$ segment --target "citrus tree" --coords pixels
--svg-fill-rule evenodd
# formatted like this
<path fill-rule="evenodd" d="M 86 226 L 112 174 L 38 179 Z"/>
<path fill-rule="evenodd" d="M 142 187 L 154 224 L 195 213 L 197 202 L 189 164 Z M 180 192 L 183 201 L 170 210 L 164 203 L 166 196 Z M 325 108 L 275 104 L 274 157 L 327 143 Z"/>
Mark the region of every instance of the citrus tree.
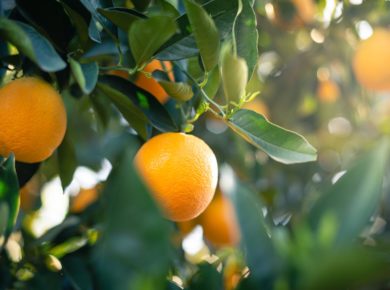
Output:
<path fill-rule="evenodd" d="M 247 290 L 270 289 L 386 289 L 390 286 L 389 234 L 389 120 L 390 60 L 387 50 L 390 45 L 389 15 L 390 3 L 384 0 L 153 0 L 14 0 L 2 0 L 0 4 L 0 62 L 0 289 L 65 289 L 70 290 L 115 289 L 206 289 Z"/>

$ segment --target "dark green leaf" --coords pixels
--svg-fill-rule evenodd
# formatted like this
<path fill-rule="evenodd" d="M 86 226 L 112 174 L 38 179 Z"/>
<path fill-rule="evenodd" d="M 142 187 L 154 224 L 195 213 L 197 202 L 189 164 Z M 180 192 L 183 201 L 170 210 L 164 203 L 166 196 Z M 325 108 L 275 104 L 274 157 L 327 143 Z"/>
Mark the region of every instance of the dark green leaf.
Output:
<path fill-rule="evenodd" d="M 77 12 L 65 3 L 64 2 L 60 2 L 70 19 L 70 20 L 75 28 L 78 36 L 76 39 L 77 45 L 81 44 L 81 47 L 85 49 L 87 48 L 89 43 L 88 30 L 88 25 L 85 19 Z"/>
<path fill-rule="evenodd" d="M 127 32 L 134 21 L 141 18 L 146 18 L 144 15 L 136 11 L 131 9 L 121 8 L 109 8 L 105 9 L 98 9 L 98 12 L 108 19 L 117 26 L 123 30 Z"/>
<path fill-rule="evenodd" d="M 189 26 L 190 26 L 187 13 L 176 19 L 180 30 L 180 33 L 174 35 L 162 48 L 157 55 L 157 59 L 172 60 L 177 60 L 192 57 L 198 54 L 198 50 L 196 48 L 196 43 Z M 217 28 L 218 28 L 219 34 L 221 40 L 232 37 L 231 36 L 233 22 L 237 13 L 238 5 L 238 1 L 213 0 L 208 2 L 202 6 L 213 19 Z"/>
<path fill-rule="evenodd" d="M 229 119 L 228 124 L 233 130 L 254 146 L 262 150 L 272 158 L 279 162 L 287 164 L 308 162 L 316 160 L 317 156 L 316 149 L 308 143 L 306 139 L 297 133 L 284 129 L 268 121 L 261 115 L 253 111 L 242 109 L 238 111 Z"/>
<path fill-rule="evenodd" d="M 145 139 L 147 138 L 147 132 L 146 127 L 147 123 L 147 119 L 143 112 L 138 108 L 134 104 L 129 98 L 126 94 L 106 84 L 102 83 L 98 83 L 97 88 L 98 86 L 99 90 L 107 96 L 122 114 L 127 121 L 131 127 L 133 127 L 142 138 Z"/>
<path fill-rule="evenodd" d="M 251 278 L 259 284 L 261 280 L 264 284 L 273 276 L 276 275 L 280 262 L 266 228 L 266 225 L 259 200 L 256 199 L 254 194 L 247 189 L 244 185 L 239 185 L 232 196 L 232 200 L 235 206 L 240 227 L 241 233 L 241 244 L 244 251 L 247 263 L 251 273 Z"/>
<path fill-rule="evenodd" d="M 362 158 L 352 167 L 323 195 L 319 198 L 309 213 L 308 220 L 315 231 L 321 231 L 321 227 L 330 227 L 334 228 L 334 235 L 333 240 L 335 244 L 339 245 L 351 243 L 356 239 L 373 214 L 378 205 L 382 195 L 382 181 L 389 155 L 389 145 L 387 140 L 383 140 L 379 145 Z"/>
<path fill-rule="evenodd" d="M 61 144 L 58 149 L 57 153 L 58 159 L 58 164 L 59 174 L 62 186 L 64 190 L 71 182 L 73 178 L 73 175 L 78 165 L 75 149 L 73 143 L 68 134 L 66 134 Z"/>
<path fill-rule="evenodd" d="M 38 65 L 43 70 L 47 72 L 52 72 L 61 70 L 66 67 L 66 63 L 61 58 L 47 39 L 41 35 L 32 27 L 22 22 L 14 21 L 4 18 L 0 18 L 0 35 L 2 39 L 9 42 L 15 46 L 21 53 L 25 55 Z"/>
<path fill-rule="evenodd" d="M 161 131 L 177 131 L 177 126 L 173 121 L 167 110 L 156 99 L 156 98 L 146 91 L 138 87 L 131 82 L 120 77 L 114 76 L 106 76 L 100 76 L 100 83 L 110 86 L 110 89 L 114 89 L 120 92 L 128 98 L 130 102 L 143 112 L 147 117 L 152 126 Z"/>
<path fill-rule="evenodd" d="M 137 10 L 142 11 L 144 11 L 149 5 L 151 1 L 152 0 L 132 0 L 132 2 Z"/>
<path fill-rule="evenodd" d="M 15 168 L 15 160 L 14 155 L 12 155 L 0 165 L 0 205 L 6 203 L 7 207 L 2 206 L 3 215 L 6 207 L 8 210 L 7 224 L 6 226 L 5 235 L 6 237 L 11 233 L 17 217 L 19 209 L 19 186 Z"/>
<path fill-rule="evenodd" d="M 248 79 L 250 79 L 256 65 L 258 57 L 258 36 L 256 15 L 253 9 L 254 1 L 244 0 L 239 0 L 241 3 L 241 11 L 237 16 L 234 23 L 234 37 L 235 43 L 237 50 L 237 55 L 245 59 L 248 67 Z"/>
<path fill-rule="evenodd" d="M 137 66 L 141 67 L 146 64 L 157 50 L 169 39 L 173 36 L 177 28 L 174 19 L 168 16 L 153 16 L 147 19 L 140 19 L 133 22 L 130 28 L 129 33 L 129 42 L 130 48 L 136 62 Z"/>
<path fill-rule="evenodd" d="M 200 5 L 195 2 L 191 0 L 184 0 L 184 2 L 192 32 L 194 35 L 198 49 L 199 49 L 205 69 L 208 72 L 212 70 L 217 64 L 219 59 L 220 42 L 219 37 L 218 30 L 211 16 Z"/>
<path fill-rule="evenodd" d="M 86 63 L 80 63 L 72 58 L 69 58 L 69 63 L 74 77 L 79 86 L 83 92 L 83 93 L 88 94 L 92 92 L 96 85 L 98 77 L 99 69 L 98 65 L 96 62 Z"/>
<path fill-rule="evenodd" d="M 386 278 L 390 270 L 390 262 L 382 255 L 376 253 L 371 249 L 357 248 L 355 247 L 351 248 L 350 247 L 337 250 L 333 248 L 330 253 L 316 255 L 302 270 L 303 274 L 303 278 L 296 289 L 314 289 L 318 290 L 341 289 L 369 289 L 373 287 L 361 287 L 367 285 L 371 285 Z"/>
<path fill-rule="evenodd" d="M 188 290 L 201 290 L 208 289 L 219 290 L 223 290 L 223 283 L 222 274 L 212 265 L 208 263 L 203 263 L 198 266 L 198 271 L 194 274 L 189 283 Z"/>
<path fill-rule="evenodd" d="M 171 228 L 168 222 L 162 216 L 147 189 L 138 176 L 133 166 L 133 161 L 135 148 L 134 143 L 129 143 L 128 148 L 122 156 L 110 175 L 102 196 L 106 201 L 107 208 L 104 220 L 102 235 L 94 250 L 94 265 L 98 273 L 99 289 L 123 290 L 132 289 L 164 289 L 165 281 L 170 261 L 171 249 L 170 251 Z"/>
<path fill-rule="evenodd" d="M 75 255 L 69 255 L 64 257 L 61 261 L 63 266 L 63 270 L 66 276 L 70 281 L 73 286 L 78 290 L 93 290 L 94 288 L 90 270 L 87 264 L 88 259 L 86 257 Z"/>

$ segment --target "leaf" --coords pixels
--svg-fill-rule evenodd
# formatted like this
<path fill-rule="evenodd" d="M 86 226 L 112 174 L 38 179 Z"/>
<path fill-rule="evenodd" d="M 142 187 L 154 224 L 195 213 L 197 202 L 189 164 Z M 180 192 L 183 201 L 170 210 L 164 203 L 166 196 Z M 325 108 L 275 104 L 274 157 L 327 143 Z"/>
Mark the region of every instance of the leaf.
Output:
<path fill-rule="evenodd" d="M 65 3 L 64 2 L 60 2 L 64 9 L 68 15 L 71 22 L 75 28 L 77 33 L 78 38 L 77 39 L 77 45 L 81 44 L 81 47 L 85 49 L 87 48 L 90 41 L 89 42 L 88 31 L 88 25 L 85 19 L 77 12 Z"/>
<path fill-rule="evenodd" d="M 49 72 L 53 72 L 61 70 L 65 68 L 66 64 L 58 54 L 48 40 L 40 34 L 32 27 L 22 22 L 14 21 L 4 18 L 0 18 L 0 37 L 4 40 L 9 42 L 13 45 L 23 54 L 29 58 L 39 66 L 44 71 Z"/>
<path fill-rule="evenodd" d="M 220 86 L 221 79 L 220 75 L 220 71 L 218 66 L 217 66 L 209 73 L 207 82 L 203 89 L 207 95 L 209 97 L 213 99 L 217 93 Z"/>
<path fill-rule="evenodd" d="M 217 269 L 212 265 L 206 262 L 198 265 L 198 271 L 194 274 L 189 283 L 188 290 L 197 290 L 210 289 L 223 290 L 223 278 L 221 273 L 217 271 Z"/>
<path fill-rule="evenodd" d="M 373 288 L 368 285 L 375 285 L 374 283 L 387 278 L 390 270 L 390 264 L 385 255 L 373 251 L 373 249 L 360 247 L 350 247 L 339 249 L 334 249 L 324 254 L 315 255 L 311 261 L 302 269 L 303 275 L 296 289 L 314 289 L 318 290 L 339 289 L 362 289 L 367 288 L 361 286 L 368 286 L 367 289 Z"/>
<path fill-rule="evenodd" d="M 129 33 L 129 42 L 130 48 L 135 60 L 138 67 L 143 67 L 153 55 L 167 40 L 173 36 L 177 28 L 174 19 L 168 16 L 153 16 L 147 19 L 141 19 L 134 21 L 130 28 Z"/>
<path fill-rule="evenodd" d="M 63 190 L 70 184 L 73 179 L 73 175 L 78 165 L 76 153 L 75 148 L 69 135 L 70 134 L 66 134 L 62 142 L 57 151 L 58 161 L 59 176 L 61 181 L 61 183 Z"/>
<path fill-rule="evenodd" d="M 275 250 L 274 246 L 270 238 L 265 225 L 266 225 L 259 200 L 255 198 L 254 194 L 248 190 L 245 186 L 238 184 L 231 197 L 236 210 L 241 233 L 241 246 L 243 249 L 248 266 L 251 272 L 250 278 L 259 284 L 260 282 L 264 285 L 269 278 L 276 274 L 280 262 Z"/>
<path fill-rule="evenodd" d="M 320 227 L 329 216 L 336 222 L 336 231 L 333 242 L 334 245 L 341 245 L 348 244 L 354 241 L 366 225 L 378 206 L 382 195 L 382 181 L 388 160 L 389 156 L 389 144 L 388 140 L 382 140 L 380 143 L 363 157 L 353 166 L 324 194 L 319 198 L 309 213 L 308 220 L 314 231 L 319 231 Z"/>
<path fill-rule="evenodd" d="M 97 83 L 97 87 L 100 91 L 106 95 L 122 114 L 123 116 L 134 130 L 144 139 L 148 138 L 147 137 L 147 132 L 146 128 L 147 122 L 147 118 L 140 109 L 136 107 L 126 94 L 109 86 L 109 85 L 101 83 Z"/>
<path fill-rule="evenodd" d="M 120 92 L 128 98 L 132 104 L 133 104 L 144 113 L 147 117 L 152 126 L 159 130 L 163 132 L 177 131 L 178 130 L 177 126 L 174 122 L 166 109 L 157 101 L 155 97 L 148 92 L 138 87 L 130 81 L 117 76 L 101 76 L 99 80 L 103 84 L 110 86 L 110 89 L 114 89 Z"/>
<path fill-rule="evenodd" d="M 200 5 L 195 2 L 191 0 L 184 0 L 184 3 L 191 28 L 195 38 L 197 46 L 200 52 L 201 57 L 206 71 L 209 72 L 217 65 L 219 58 L 220 42 L 219 37 L 218 30 L 212 18 Z"/>
<path fill-rule="evenodd" d="M 107 206 L 103 221 L 102 235 L 93 250 L 93 264 L 98 274 L 96 277 L 99 282 L 99 289 L 121 290 L 130 289 L 163 289 L 170 264 L 171 254 L 171 247 L 170 242 L 172 230 L 168 221 L 164 219 L 147 189 L 138 176 L 133 166 L 133 160 L 135 153 L 134 143 L 130 143 L 125 151 L 119 159 L 110 176 L 103 192 L 102 198 Z M 141 288 L 146 282 L 148 286 L 155 286 L 150 288 Z"/>
<path fill-rule="evenodd" d="M 131 9 L 121 8 L 108 8 L 106 9 L 98 9 L 98 12 L 108 19 L 109 20 L 114 24 L 123 30 L 127 32 L 134 21 L 141 18 L 146 18 L 146 16 L 136 11 Z"/>
<path fill-rule="evenodd" d="M 282 128 L 270 122 L 261 115 L 253 111 L 242 109 L 238 111 L 229 119 L 228 124 L 233 130 L 251 144 L 267 153 L 270 157 L 279 162 L 287 164 L 300 163 L 312 161 L 316 160 L 317 156 L 316 149 L 302 136 L 294 132 Z"/>
<path fill-rule="evenodd" d="M 246 0 L 239 0 L 241 5 L 241 9 L 236 17 L 234 22 L 233 29 L 235 44 L 237 51 L 237 55 L 243 58 L 248 66 L 248 75 L 250 80 L 258 59 L 258 36 L 256 15 L 253 9 L 254 1 Z"/>
<path fill-rule="evenodd" d="M 164 89 L 168 94 L 170 96 L 175 99 L 179 101 L 183 101 L 184 102 L 190 100 L 193 96 L 194 94 L 192 90 L 191 86 L 183 82 L 175 82 L 163 81 L 159 81 L 159 83 Z"/>
<path fill-rule="evenodd" d="M 196 43 L 191 30 L 187 28 L 190 26 L 188 15 L 185 14 L 176 19 L 180 30 L 180 33 L 174 35 L 159 51 L 156 56 L 158 59 L 171 60 L 178 60 L 192 57 L 198 55 L 198 50 L 196 47 Z M 208 2 L 201 7 L 212 17 L 219 32 L 219 36 L 220 40 L 232 37 L 231 36 L 233 22 L 237 13 L 238 5 L 238 1 L 213 0 Z"/>
<path fill-rule="evenodd" d="M 11 233 L 17 217 L 19 209 L 19 186 L 15 168 L 15 160 L 14 155 L 12 155 L 0 165 L 0 205 L 5 203 L 6 207 L 2 206 L 2 214 L 6 214 L 3 212 L 8 212 L 6 227 L 5 232 L 6 239 Z M 7 207 L 8 211 L 4 209 Z"/>
<path fill-rule="evenodd" d="M 236 56 L 232 53 L 228 45 L 224 50 L 222 58 L 221 70 L 221 74 L 225 96 L 228 102 L 234 102 L 238 103 L 245 94 L 245 88 L 248 81 L 248 68 L 246 63 L 244 59 Z"/>
<path fill-rule="evenodd" d="M 62 260 L 63 270 L 66 276 L 70 281 L 74 288 L 80 290 L 93 290 L 93 283 L 90 271 L 87 263 L 89 258 L 78 255 L 67 255 Z"/>
<path fill-rule="evenodd" d="M 96 62 L 86 63 L 80 63 L 72 58 L 70 57 L 69 59 L 69 63 L 73 74 L 75 78 L 75 79 L 83 93 L 88 94 L 92 92 L 96 85 L 98 77 L 99 69 L 98 65 Z"/>

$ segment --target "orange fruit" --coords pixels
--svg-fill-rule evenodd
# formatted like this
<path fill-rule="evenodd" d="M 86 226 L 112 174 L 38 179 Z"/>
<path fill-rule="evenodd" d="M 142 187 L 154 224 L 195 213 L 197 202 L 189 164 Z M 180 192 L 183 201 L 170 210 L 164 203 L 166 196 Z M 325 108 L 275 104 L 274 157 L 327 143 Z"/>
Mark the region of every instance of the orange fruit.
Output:
<path fill-rule="evenodd" d="M 159 102 L 163 104 L 166 103 L 169 97 L 165 90 L 161 86 L 152 76 L 148 77 L 143 73 L 139 73 L 134 83 L 139 87 L 147 91 L 158 99 Z M 173 80 L 174 78 L 172 70 L 172 64 L 168 61 L 160 61 L 155 59 L 145 66 L 144 71 L 148 73 L 152 73 L 156 70 L 166 71 L 170 80 Z"/>
<path fill-rule="evenodd" d="M 215 197 L 209 206 L 199 218 L 199 222 L 203 228 L 204 237 L 213 245 L 217 247 L 226 246 L 233 246 L 237 245 L 240 239 L 240 233 L 235 211 L 231 201 L 220 192 L 217 192 Z"/>
<path fill-rule="evenodd" d="M 324 103 L 332 103 L 336 101 L 339 98 L 340 94 L 340 90 L 336 82 L 335 82 L 331 80 L 323 80 L 318 83 L 317 91 L 317 95 L 320 101 Z"/>
<path fill-rule="evenodd" d="M 70 212 L 75 213 L 79 213 L 83 211 L 90 205 L 98 199 L 100 192 L 101 188 L 97 184 L 97 186 L 87 189 L 81 189 L 77 195 L 73 198 L 70 207 Z"/>
<path fill-rule="evenodd" d="M 206 209 L 213 197 L 217 185 L 218 171 L 217 161 L 213 152 L 207 144 L 199 138 L 192 135 L 181 133 L 164 133 L 154 137 L 146 142 L 139 150 L 135 157 L 135 165 L 140 175 L 144 180 L 153 195 L 167 217 L 174 221 L 188 221 L 198 216 Z"/>
<path fill-rule="evenodd" d="M 37 78 L 30 77 L 26 77 L 12 81 L 0 89 L 0 155 L 5 157 L 14 152 L 16 160 L 28 163 L 33 163 L 42 161 L 48 158 L 61 143 L 65 134 L 67 121 L 65 108 L 61 97 L 57 91 L 47 83 Z"/>
<path fill-rule="evenodd" d="M 245 104 L 243 107 L 245 109 L 251 110 L 256 112 L 257 113 L 262 115 L 268 119 L 269 119 L 269 113 L 267 105 L 263 102 L 260 100 L 256 99 L 252 101 Z"/>
<path fill-rule="evenodd" d="M 390 31 L 383 28 L 378 28 L 374 30 L 373 35 L 359 44 L 355 52 L 353 59 L 353 68 L 357 80 L 364 88 L 380 91 L 390 90 L 390 56 L 387 49 L 390 47 Z"/>
<path fill-rule="evenodd" d="M 108 74 L 117 76 L 121 77 L 125 79 L 129 79 L 129 73 L 127 71 L 121 70 L 112 70 L 108 72 Z"/>

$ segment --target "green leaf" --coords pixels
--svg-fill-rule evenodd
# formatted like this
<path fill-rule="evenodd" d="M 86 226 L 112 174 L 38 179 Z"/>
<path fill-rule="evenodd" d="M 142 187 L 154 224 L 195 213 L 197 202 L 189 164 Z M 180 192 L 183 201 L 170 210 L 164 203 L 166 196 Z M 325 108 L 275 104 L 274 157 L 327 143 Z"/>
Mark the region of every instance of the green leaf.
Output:
<path fill-rule="evenodd" d="M 319 232 L 323 226 L 330 226 L 326 224 L 327 220 L 330 222 L 335 221 L 336 232 L 334 236 L 333 245 L 343 245 L 353 242 L 368 223 L 370 218 L 374 213 L 379 204 L 382 194 L 382 181 L 390 153 L 389 141 L 384 139 L 374 148 L 363 157 L 353 166 L 324 194 L 319 198 L 309 213 L 308 219 L 313 229 Z"/>
<path fill-rule="evenodd" d="M 248 75 L 250 79 L 256 65 L 258 57 L 258 36 L 256 15 L 253 9 L 254 1 L 244 0 L 239 0 L 240 4 L 240 11 L 236 17 L 233 27 L 235 46 L 237 50 L 237 55 L 245 59 L 248 66 Z"/>
<path fill-rule="evenodd" d="M 317 156 L 316 149 L 302 136 L 294 132 L 282 128 L 270 122 L 263 116 L 253 111 L 242 109 L 229 118 L 228 125 L 248 142 L 258 148 L 261 149 L 276 161 L 287 164 L 308 162 L 316 160 Z"/>
<path fill-rule="evenodd" d="M 224 48 L 222 59 L 221 69 L 221 73 L 223 85 L 225 96 L 228 102 L 232 101 L 238 103 L 245 94 L 245 88 L 248 81 L 248 68 L 246 63 L 244 59 L 240 57 L 236 56 L 232 53 L 229 45 Z"/>
<path fill-rule="evenodd" d="M 134 21 L 141 18 L 147 18 L 144 15 L 136 11 L 131 9 L 121 8 L 109 8 L 103 9 L 99 8 L 98 11 L 101 14 L 109 20 L 114 24 L 123 30 L 127 32 Z"/>
<path fill-rule="evenodd" d="M 69 63 L 73 74 L 76 80 L 76 81 L 83 92 L 83 93 L 88 94 L 92 92 L 96 85 L 98 77 L 99 69 L 98 65 L 96 62 L 86 63 L 80 63 L 72 58 L 69 58 Z"/>
<path fill-rule="evenodd" d="M 189 283 L 188 290 L 193 290 L 216 289 L 223 289 L 223 278 L 221 273 L 217 271 L 217 269 L 212 265 L 208 263 L 204 262 L 198 266 L 198 271 L 194 274 Z"/>
<path fill-rule="evenodd" d="M 157 129 L 163 132 L 178 131 L 178 126 L 174 122 L 165 107 L 158 102 L 157 99 L 148 92 L 138 87 L 130 81 L 117 76 L 110 76 L 106 75 L 100 77 L 100 82 L 108 85 L 109 89 L 119 91 L 122 95 L 126 96 L 131 103 L 138 109 L 142 111 L 146 116 L 151 125 Z"/>
<path fill-rule="evenodd" d="M 133 289 L 164 289 L 166 276 L 170 265 L 171 253 L 170 241 L 172 228 L 167 220 L 163 218 L 152 197 L 134 169 L 133 162 L 135 147 L 133 142 L 127 145 L 127 149 L 119 159 L 109 178 L 102 195 L 102 199 L 106 207 L 102 227 L 102 236 L 93 250 L 94 262 L 97 271 L 100 289 L 122 290 Z M 145 285 L 146 282 L 150 288 L 134 287 L 136 286 Z"/>
<path fill-rule="evenodd" d="M 57 153 L 58 159 L 58 164 L 59 174 L 62 186 L 64 190 L 71 182 L 73 178 L 73 175 L 78 165 L 76 154 L 76 151 L 71 139 L 67 133 L 58 149 Z"/>
<path fill-rule="evenodd" d="M 88 25 L 84 18 L 77 12 L 65 3 L 61 1 L 60 3 L 63 7 L 65 11 L 68 15 L 70 19 L 70 20 L 75 28 L 78 36 L 74 42 L 78 45 L 81 44 L 81 47 L 85 49 L 88 47 L 90 40 L 89 42 L 88 31 Z"/>
<path fill-rule="evenodd" d="M 8 237 L 12 231 L 14 224 L 15 224 L 19 209 L 19 186 L 15 168 L 15 160 L 14 155 L 12 155 L 0 165 L 0 205 L 3 204 L 7 205 L 8 213 L 6 227 L 5 232 L 5 236 Z M 2 206 L 3 216 L 7 211 L 4 206 Z"/>
<path fill-rule="evenodd" d="M 179 101 L 184 101 L 184 102 L 189 100 L 194 96 L 191 86 L 185 83 L 181 82 L 180 82 L 159 81 L 159 83 L 168 94 L 171 97 Z"/>
<path fill-rule="evenodd" d="M 220 71 L 218 66 L 217 66 L 209 73 L 207 82 L 203 89 L 207 95 L 209 97 L 213 99 L 217 93 L 220 86 L 221 79 L 220 75 Z"/>
<path fill-rule="evenodd" d="M 156 51 L 169 39 L 175 34 L 177 27 L 174 19 L 168 16 L 153 16 L 147 19 L 141 19 L 134 21 L 129 30 L 129 43 L 131 51 L 138 67 L 141 67 L 146 64 Z"/>
<path fill-rule="evenodd" d="M 152 0 L 132 0 L 131 2 L 133 3 L 136 9 L 140 11 L 144 11 L 149 5 L 151 1 Z"/>
<path fill-rule="evenodd" d="M 147 119 L 143 112 L 133 104 L 133 102 L 123 93 L 113 88 L 106 84 L 98 83 L 97 86 L 98 89 L 107 96 L 122 114 L 129 124 L 143 139 L 147 139 L 147 132 L 146 127 L 147 123 Z"/>
<path fill-rule="evenodd" d="M 382 281 L 387 277 L 390 270 L 390 264 L 386 256 L 369 248 L 353 247 L 338 249 L 332 249 L 331 252 L 319 253 L 313 256 L 311 261 L 301 270 L 303 274 L 296 289 L 314 289 L 318 290 L 341 289 L 363 289 L 367 287 L 368 290 L 376 282 Z"/>
<path fill-rule="evenodd" d="M 238 185 L 232 195 L 232 200 L 236 210 L 241 233 L 241 245 L 245 254 L 246 260 L 251 273 L 251 278 L 258 283 L 260 281 L 264 282 L 275 274 L 279 266 L 279 258 L 276 253 L 274 246 L 270 238 L 266 228 L 266 223 L 262 211 L 261 205 L 258 199 L 256 199 L 254 194 L 241 184 Z"/>
<path fill-rule="evenodd" d="M 218 30 L 212 18 L 200 5 L 196 3 L 191 0 L 185 0 L 184 2 L 192 32 L 193 32 L 196 42 L 198 48 L 206 71 L 209 72 L 217 65 L 219 58 L 220 43 Z"/>
<path fill-rule="evenodd" d="M 10 20 L 6 18 L 0 18 L 0 37 L 4 40 L 9 42 L 13 45 L 23 54 L 29 58 L 39 66 L 44 71 L 49 72 L 53 72 L 61 70 L 65 68 L 66 64 L 58 54 L 48 40 L 40 34 L 32 27 L 24 23 Z"/>
<path fill-rule="evenodd" d="M 85 257 L 81 255 L 69 255 L 62 258 L 61 262 L 63 266 L 63 270 L 66 276 L 75 289 L 82 290 L 93 290 L 93 282 L 91 273 L 89 269 L 88 261 L 88 257 Z"/>

